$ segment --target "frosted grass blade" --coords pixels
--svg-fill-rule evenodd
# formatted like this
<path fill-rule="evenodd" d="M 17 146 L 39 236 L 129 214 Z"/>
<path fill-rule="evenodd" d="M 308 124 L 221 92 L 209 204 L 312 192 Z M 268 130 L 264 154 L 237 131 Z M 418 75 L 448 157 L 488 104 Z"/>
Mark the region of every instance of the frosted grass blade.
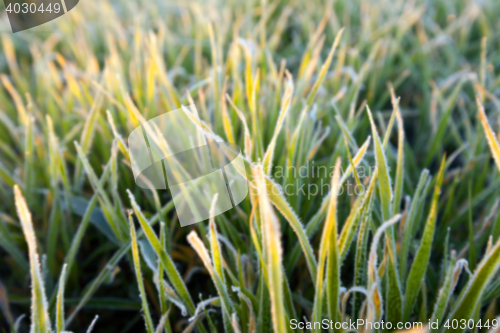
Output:
<path fill-rule="evenodd" d="M 313 313 L 312 322 L 321 322 L 323 315 L 323 285 L 325 278 L 325 265 L 327 269 L 327 296 L 329 315 L 333 315 L 331 320 L 335 321 L 338 304 L 339 280 L 337 238 L 337 198 L 339 189 L 339 185 L 341 161 L 338 159 L 335 165 L 334 174 L 331 183 L 332 188 L 327 216 L 321 238 L 318 259 L 318 265 L 317 276 L 315 282 L 315 292 Z M 320 329 L 316 328 L 312 332 L 320 332 Z M 327 256 L 329 262 L 326 264 Z"/>
<path fill-rule="evenodd" d="M 135 228 L 133 222 L 132 214 L 133 213 L 129 212 L 129 219 L 131 240 L 132 244 L 131 248 L 134 265 L 135 274 L 137 279 L 137 283 L 139 288 L 139 292 L 141 299 L 142 308 L 147 332 L 150 333 L 154 333 L 154 325 L 151 316 L 150 312 L 143 280 L 143 277 L 141 269 L 139 252 Z"/>
<path fill-rule="evenodd" d="M 16 210 L 20 220 L 25 238 L 28 245 L 28 251 L 30 259 L 31 290 L 32 296 L 31 323 L 31 327 L 30 331 L 33 333 L 46 333 L 51 331 L 51 326 L 48 311 L 48 305 L 46 297 L 44 284 L 40 267 L 39 257 L 37 251 L 37 246 L 35 233 L 33 227 L 31 215 L 25 199 L 19 187 L 15 184 L 14 189 Z"/>
<path fill-rule="evenodd" d="M 412 312 L 413 307 L 416 301 L 417 296 L 420 289 L 422 279 L 424 278 L 429 262 L 434 234 L 435 227 L 437 216 L 438 204 L 444 172 L 446 158 L 443 157 L 436 182 L 431 206 L 424 231 L 421 244 L 417 252 L 408 276 L 404 304 L 403 320 L 408 321 Z"/>
<path fill-rule="evenodd" d="M 261 214 L 263 251 L 264 249 L 265 254 L 269 284 L 269 291 L 271 302 L 271 310 L 273 326 L 275 332 L 286 332 L 287 330 L 285 306 L 283 286 L 282 265 L 282 257 L 281 234 L 279 221 L 273 211 L 267 192 L 267 188 L 264 177 L 264 172 L 261 166 L 255 166 L 252 171 L 255 178 L 255 185 L 258 190 L 260 216 Z"/>

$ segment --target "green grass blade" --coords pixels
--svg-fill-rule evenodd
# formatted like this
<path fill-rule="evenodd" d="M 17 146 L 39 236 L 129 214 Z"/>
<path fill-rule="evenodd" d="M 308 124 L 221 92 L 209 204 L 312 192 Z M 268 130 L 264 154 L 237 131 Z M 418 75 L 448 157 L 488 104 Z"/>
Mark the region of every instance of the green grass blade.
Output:
<path fill-rule="evenodd" d="M 284 197 L 283 193 L 274 181 L 269 178 L 264 177 L 267 192 L 270 200 L 276 208 L 286 219 L 296 234 L 305 256 L 311 277 L 314 279 L 316 278 L 317 263 L 311 246 L 303 226 L 299 219 Z"/>
<path fill-rule="evenodd" d="M 341 232 L 338 243 L 339 243 L 340 260 L 343 261 L 347 255 L 349 249 L 353 240 L 355 234 L 357 230 L 358 226 L 362 219 L 363 212 L 365 212 L 367 208 L 370 204 L 372 196 L 373 195 L 378 173 L 374 173 L 370 181 L 369 186 L 363 198 L 358 198 L 357 200 L 358 202 L 353 205 L 352 210 L 347 219 Z"/>
<path fill-rule="evenodd" d="M 368 302 L 367 321 L 374 322 L 380 320 L 383 313 L 383 307 L 381 293 L 381 283 L 378 271 L 379 270 L 378 263 L 378 248 L 380 240 L 387 229 L 400 220 L 401 216 L 402 215 L 398 214 L 381 225 L 374 234 L 370 248 L 368 263 L 367 277 L 368 281 Z"/>
<path fill-rule="evenodd" d="M 454 270 L 455 266 L 456 258 L 454 251 L 451 256 L 448 264 L 448 268 L 445 274 L 445 278 L 442 286 L 439 292 L 437 301 L 435 303 L 433 313 L 431 317 L 431 321 L 437 321 L 441 322 L 444 316 L 445 312 L 450 300 L 451 294 L 454 288 L 453 283 Z M 437 329 L 432 331 L 438 331 Z"/>
<path fill-rule="evenodd" d="M 421 194 L 426 183 L 429 171 L 425 169 L 421 174 L 417 187 L 415 191 L 411 206 L 408 214 L 407 215 L 403 233 L 403 241 L 401 242 L 401 246 L 399 256 L 400 262 L 399 270 L 400 268 L 400 276 L 403 281 L 406 279 L 407 269 L 407 264 L 410 247 L 412 243 L 413 235 L 412 231 L 415 230 L 413 226 L 416 222 Z"/>
<path fill-rule="evenodd" d="M 129 218 L 131 241 L 131 248 L 134 265 L 134 268 L 142 304 L 142 309 L 146 327 L 146 331 L 149 333 L 155 333 L 154 325 L 151 316 L 147 299 L 146 291 L 145 290 L 141 268 L 139 252 L 135 228 L 133 222 L 132 214 L 133 213 L 129 212 Z"/>
<path fill-rule="evenodd" d="M 438 126 L 438 129 L 435 135 L 431 144 L 428 152 L 426 155 L 426 159 L 425 163 L 429 164 L 431 160 L 435 157 L 438 150 L 442 145 L 442 141 L 446 133 L 446 129 L 447 129 L 450 123 L 449 119 L 455 107 L 456 102 L 465 81 L 462 79 L 456 86 L 452 92 L 451 95 L 446 102 L 445 111 L 444 109 L 443 114 Z"/>
<path fill-rule="evenodd" d="M 120 242 L 124 241 L 127 238 L 122 220 L 115 211 L 115 210 L 106 192 L 97 177 L 87 158 L 79 144 L 75 142 L 75 146 L 79 157 L 83 165 L 91 183 L 95 190 L 98 194 L 104 204 L 101 208 L 111 214 L 112 218 L 107 219 L 115 235 Z"/>
<path fill-rule="evenodd" d="M 65 278 L 67 265 L 65 264 L 62 269 L 60 277 L 58 291 L 57 300 L 56 323 L 56 332 L 59 333 L 63 332 L 65 327 L 64 322 L 64 300 Z"/>
<path fill-rule="evenodd" d="M 368 240 L 370 229 L 371 216 L 372 212 L 373 196 L 370 196 L 366 204 L 364 205 L 359 230 L 357 242 L 355 258 L 354 281 L 354 286 L 359 286 L 366 285 L 367 263 L 367 258 Z M 362 305 L 361 299 L 355 294 L 353 296 L 353 318 L 359 318 L 359 311 Z"/>
<path fill-rule="evenodd" d="M 314 305 L 312 319 L 313 322 L 321 322 L 323 317 L 323 285 L 325 278 L 325 266 L 327 266 L 327 289 L 328 313 L 335 322 L 338 304 L 339 282 L 339 273 L 338 269 L 339 265 L 338 259 L 337 238 L 337 198 L 339 189 L 339 185 L 341 161 L 338 159 L 335 165 L 334 174 L 331 183 L 332 188 L 330 198 L 330 204 L 328 208 L 328 212 L 321 238 L 318 259 L 318 265 L 317 276 L 315 282 L 315 290 Z M 312 332 L 320 332 L 321 330 L 316 327 Z M 334 241 L 335 245 L 329 245 Z M 326 264 L 327 256 L 329 262 Z"/>
<path fill-rule="evenodd" d="M 438 204 L 444 172 L 444 168 L 446 159 L 443 157 L 438 176 L 436 182 L 431 206 L 426 225 L 424 230 L 422 242 L 417 252 L 411 268 L 409 274 L 406 285 L 406 291 L 404 305 L 403 320 L 408 322 L 420 289 L 422 279 L 424 278 L 429 262 L 434 234 L 435 227 L 437 216 Z"/>
<path fill-rule="evenodd" d="M 374 138 L 375 155 L 377 168 L 378 172 L 379 188 L 382 209 L 382 213 L 384 220 L 390 219 L 392 214 L 391 203 L 393 198 L 393 194 L 391 186 L 391 182 L 387 160 L 384 151 L 381 140 L 379 136 L 370 110 L 367 105 L 367 111 L 370 121 L 372 131 L 372 135 Z"/>
<path fill-rule="evenodd" d="M 167 305 L 165 295 L 164 272 L 164 267 L 160 260 L 158 260 L 158 284 L 159 296 L 160 308 L 162 316 L 167 313 Z M 162 221 L 160 224 L 160 243 L 164 249 L 165 247 L 165 225 Z M 167 318 L 164 324 L 168 327 L 171 326 Z"/>
<path fill-rule="evenodd" d="M 172 260 L 162 247 L 160 242 L 150 224 L 145 218 L 132 193 L 129 190 L 128 193 L 132 207 L 140 223 L 145 235 L 161 261 L 171 282 L 187 308 L 190 315 L 194 315 L 195 308 L 194 304 L 183 281 Z"/>
<path fill-rule="evenodd" d="M 473 275 L 470 279 L 467 285 L 460 295 L 456 302 L 452 312 L 449 317 L 451 323 L 455 319 L 460 322 L 462 319 L 468 320 L 472 318 L 477 307 L 481 305 L 481 298 L 485 290 L 494 278 L 500 267 L 500 240 L 498 240 L 493 248 L 481 261 L 478 265 Z M 452 327 L 446 328 L 444 332 L 463 332 L 466 330 L 459 327 L 455 329 Z"/>
<path fill-rule="evenodd" d="M 115 252 L 114 254 L 95 278 L 85 289 L 85 293 L 80 297 L 80 300 L 66 322 L 66 326 L 70 324 L 77 314 L 90 299 L 95 292 L 104 281 L 107 276 L 114 270 L 116 265 L 120 262 L 123 257 L 128 251 L 130 249 L 131 243 L 127 242 L 121 245 L 120 249 Z M 154 215 L 150 220 L 150 225 L 152 226 L 159 221 L 160 215 L 170 211 L 174 206 L 173 201 L 171 201 L 165 205 L 162 212 Z M 144 232 L 141 230 L 138 234 L 140 238 Z"/>
<path fill-rule="evenodd" d="M 389 259 L 387 272 L 388 276 L 388 283 L 386 299 L 386 311 L 387 313 L 386 320 L 395 323 L 399 321 L 401 316 L 402 302 L 403 304 L 399 276 L 398 277 L 394 230 L 391 226 L 387 231 L 387 235 Z M 374 138 L 375 156 L 378 174 L 380 200 L 381 204 L 382 216 L 384 220 L 389 220 L 392 215 L 392 203 L 393 195 L 388 165 L 383 146 L 377 131 L 370 109 L 367 104 L 367 110 L 372 130 L 372 134 Z"/>
<path fill-rule="evenodd" d="M 22 273 L 26 274 L 29 270 L 29 264 L 23 254 L 21 250 L 13 240 L 11 234 L 6 226 L 0 215 L 0 246 L 13 258 L 16 263 L 17 267 L 21 270 Z"/>

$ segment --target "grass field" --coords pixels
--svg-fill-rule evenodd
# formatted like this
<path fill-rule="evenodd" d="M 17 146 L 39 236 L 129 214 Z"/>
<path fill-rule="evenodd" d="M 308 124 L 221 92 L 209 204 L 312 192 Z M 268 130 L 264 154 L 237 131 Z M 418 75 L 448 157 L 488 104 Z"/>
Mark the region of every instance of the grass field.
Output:
<path fill-rule="evenodd" d="M 323 332 L 322 328 L 296 329 L 289 323 L 356 320 L 393 322 L 393 328 L 356 327 L 358 332 L 397 330 L 396 322 L 439 322 L 440 328 L 428 327 L 432 332 L 499 331 L 500 298 L 500 147 L 497 134 L 500 130 L 500 2 L 463 0 L 243 1 L 131 1 L 83 0 L 70 13 L 41 27 L 15 34 L 9 33 L 8 19 L 2 11 L 0 25 L 0 331 L 7 332 L 254 332 Z M 169 190 L 145 190 L 135 185 L 127 147 L 127 135 L 143 122 L 167 111 L 195 103 L 207 138 L 232 142 L 240 146 L 247 163 L 250 194 L 238 207 L 207 221 L 181 228 Z"/>

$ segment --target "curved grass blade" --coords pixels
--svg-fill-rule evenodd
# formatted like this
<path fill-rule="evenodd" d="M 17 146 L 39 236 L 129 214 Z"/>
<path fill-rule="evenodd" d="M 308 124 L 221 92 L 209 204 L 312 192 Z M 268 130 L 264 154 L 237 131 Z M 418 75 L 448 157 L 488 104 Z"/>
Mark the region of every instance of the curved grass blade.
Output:
<path fill-rule="evenodd" d="M 252 156 L 253 147 L 253 143 L 247 123 L 244 115 L 237 107 L 232 100 L 228 94 L 226 94 L 226 98 L 229 102 L 235 111 L 243 124 L 244 128 L 244 147 L 245 155 L 247 159 L 251 160 Z"/>
<path fill-rule="evenodd" d="M 398 214 L 381 225 L 376 231 L 371 244 L 368 263 L 367 277 L 368 279 L 368 300 L 367 321 L 374 322 L 380 319 L 383 313 L 383 307 L 381 295 L 381 289 L 380 278 L 378 273 L 379 269 L 377 265 L 378 260 L 377 249 L 381 238 L 388 228 L 399 221 L 402 215 Z"/>
<path fill-rule="evenodd" d="M 453 310 L 449 317 L 451 323 L 455 319 L 459 321 L 463 319 L 468 320 L 474 317 L 476 308 L 481 305 L 482 296 L 485 290 L 493 279 L 500 268 L 500 238 L 493 248 L 483 259 L 478 265 L 473 275 L 470 279 L 466 287 L 460 294 L 460 295 L 456 302 Z M 444 332 L 462 332 L 466 330 L 464 329 L 449 327 Z"/>
<path fill-rule="evenodd" d="M 224 318 L 224 325 L 226 333 L 232 332 L 230 322 L 227 322 L 226 318 L 230 318 L 233 310 L 233 306 L 231 301 L 226 287 L 224 283 L 216 271 L 212 263 L 209 253 L 205 246 L 203 242 L 199 237 L 194 230 L 189 233 L 187 237 L 188 242 L 193 248 L 201 259 L 209 273 L 221 298 Z"/>
<path fill-rule="evenodd" d="M 296 234 L 305 256 L 306 261 L 309 269 L 310 274 L 313 280 L 316 278 L 317 263 L 305 230 L 302 224 L 296 214 L 285 199 L 281 190 L 274 181 L 267 177 L 264 177 L 267 192 L 269 199 L 273 204 L 281 213 L 286 219 Z"/>

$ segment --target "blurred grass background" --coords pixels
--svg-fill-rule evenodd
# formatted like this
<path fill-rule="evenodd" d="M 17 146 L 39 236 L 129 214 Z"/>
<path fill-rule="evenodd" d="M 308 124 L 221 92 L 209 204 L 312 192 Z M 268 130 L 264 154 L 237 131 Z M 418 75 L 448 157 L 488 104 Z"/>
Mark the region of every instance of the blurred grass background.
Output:
<path fill-rule="evenodd" d="M 344 170 L 349 166 L 349 153 L 354 158 L 369 135 L 373 139 L 360 165 L 381 167 L 374 150 L 375 138 L 365 108 L 368 104 L 381 138 L 387 137 L 385 154 L 396 203 L 392 203 L 392 213 L 402 212 L 402 222 L 394 228 L 401 296 L 429 220 L 433 189 L 443 154 L 447 155 L 430 258 L 423 269 L 424 278 L 416 290 L 412 319 L 425 321 L 433 316 L 438 295 L 453 261 L 449 251 L 466 260 L 472 272 L 500 236 L 498 205 L 500 179 L 477 115 L 476 94 L 484 105 L 493 130 L 499 132 L 499 60 L 500 2 L 492 0 L 380 1 L 134 1 L 118 2 L 82 0 L 74 10 L 58 20 L 25 32 L 11 35 L 5 13 L 1 13 L 0 87 L 0 301 L 2 329 L 10 331 L 19 315 L 26 314 L 18 332 L 27 332 L 31 300 L 28 249 L 14 201 L 13 185 L 19 184 L 32 215 L 50 315 L 54 318 L 58 282 L 63 264 L 67 264 L 65 291 L 66 319 L 70 331 L 85 332 L 96 314 L 100 314 L 94 332 L 134 332 L 144 330 L 138 286 L 133 264 L 127 210 L 133 207 L 125 190 L 131 189 L 146 218 L 155 223 L 154 230 L 159 235 L 159 221 L 164 222 L 164 249 L 171 256 L 195 303 L 219 294 L 198 255 L 185 238 L 192 229 L 204 238 L 210 226 L 206 223 L 180 229 L 169 192 L 142 190 L 135 186 L 126 150 L 126 137 L 141 121 L 194 101 L 207 128 L 225 140 L 237 142 L 251 161 L 265 160 L 266 153 L 275 168 L 263 170 L 272 177 L 278 166 L 322 165 L 332 169 L 339 156 Z M 253 305 L 261 333 L 272 330 L 265 304 L 270 296 L 264 290 L 261 264 L 251 233 L 256 203 L 250 197 L 238 208 L 216 219 L 225 261 L 223 277 L 243 331 L 247 332 L 250 313 L 245 300 L 232 287 L 243 287 L 256 296 Z M 297 234 L 282 207 L 275 213 L 281 224 L 282 261 L 293 305 L 287 304 L 287 316 L 313 317 L 316 281 L 311 276 L 311 266 L 297 244 Z M 349 220 L 357 221 L 345 248 L 339 287 L 368 286 L 366 258 L 369 246 L 358 233 L 357 197 L 344 194 L 338 197 L 337 221 L 339 233 Z M 171 331 L 182 332 L 190 323 L 176 304 L 179 292 L 159 298 L 155 280 L 158 270 L 154 249 L 138 229 L 144 287 L 155 326 L 168 308 Z M 314 257 L 318 258 L 326 209 L 322 197 L 296 193 L 286 196 L 287 206 L 305 226 Z M 492 319 L 500 313 L 496 300 L 500 293 L 500 281 L 494 272 L 472 309 L 474 319 Z M 370 244 L 377 227 L 387 220 L 383 185 L 378 184 L 367 209 Z M 213 312 L 199 322 L 223 332 L 220 300 L 214 300 Z M 471 279 L 464 272 L 446 305 L 448 316 Z M 387 247 L 378 247 L 383 293 L 389 293 L 387 283 Z M 330 183 L 331 173 L 326 177 L 300 178 L 299 185 Z M 346 303 L 346 316 L 357 318 L 361 300 Z M 332 58 L 328 58 L 333 41 L 341 28 L 345 28 Z M 294 183 L 295 179 L 275 177 L 280 185 Z M 404 131 L 404 142 L 399 144 L 398 129 Z M 399 99 L 391 100 L 390 85 Z M 398 146 L 405 159 L 398 162 Z M 403 121 L 393 121 L 398 113 Z M 281 131 L 275 130 L 282 119 Z"/>

